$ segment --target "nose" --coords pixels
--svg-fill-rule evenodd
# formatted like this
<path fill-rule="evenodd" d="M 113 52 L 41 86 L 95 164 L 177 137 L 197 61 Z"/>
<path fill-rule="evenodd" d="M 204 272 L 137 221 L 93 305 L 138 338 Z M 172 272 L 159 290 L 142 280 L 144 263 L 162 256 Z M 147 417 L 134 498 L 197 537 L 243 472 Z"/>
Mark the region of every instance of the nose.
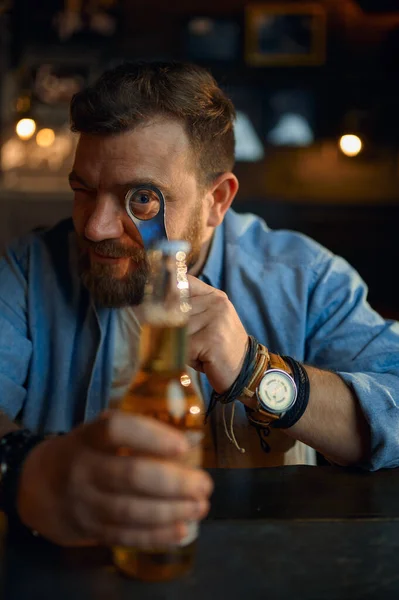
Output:
<path fill-rule="evenodd" d="M 123 223 L 122 216 L 123 218 L 122 210 L 119 204 L 118 198 L 111 194 L 107 193 L 98 193 L 94 210 L 90 215 L 85 226 L 85 237 L 91 241 L 98 242 L 107 239 L 116 239 L 121 237 L 124 231 Z"/>

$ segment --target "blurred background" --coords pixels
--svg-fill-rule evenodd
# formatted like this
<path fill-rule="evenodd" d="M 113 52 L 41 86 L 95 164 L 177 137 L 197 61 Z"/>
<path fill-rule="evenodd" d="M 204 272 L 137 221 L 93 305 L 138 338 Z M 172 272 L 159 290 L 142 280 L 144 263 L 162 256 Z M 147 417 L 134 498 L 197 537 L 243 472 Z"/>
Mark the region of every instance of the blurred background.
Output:
<path fill-rule="evenodd" d="M 291 228 L 305 233 L 353 263 L 369 286 L 369 302 L 386 317 L 399 318 L 399 0 L 355 0 L 281 1 L 254 3 L 239 0 L 111 0 L 0 0 L 0 245 L 33 228 L 52 224 L 70 214 L 72 197 L 67 182 L 76 140 L 68 128 L 68 106 L 71 96 L 107 68 L 127 59 L 186 59 L 206 66 L 234 101 L 237 109 L 237 173 L 241 186 L 235 210 L 260 214 L 272 228 Z"/>

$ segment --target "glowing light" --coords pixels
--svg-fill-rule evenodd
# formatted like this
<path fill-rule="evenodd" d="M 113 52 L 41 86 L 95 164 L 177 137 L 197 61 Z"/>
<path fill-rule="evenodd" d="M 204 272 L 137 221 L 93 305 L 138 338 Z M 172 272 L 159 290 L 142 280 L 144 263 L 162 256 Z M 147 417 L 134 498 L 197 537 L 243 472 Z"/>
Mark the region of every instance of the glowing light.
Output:
<path fill-rule="evenodd" d="M 48 128 L 44 128 L 39 131 L 36 136 L 36 142 L 39 147 L 43 148 L 47 148 L 53 145 L 55 138 L 55 134 L 53 130 Z"/>
<path fill-rule="evenodd" d="M 189 412 L 194 415 L 196 415 L 200 413 L 201 411 L 200 407 L 196 406 L 192 406 L 191 408 L 190 406 Z"/>
<path fill-rule="evenodd" d="M 189 376 L 187 374 L 183 374 L 180 378 L 180 381 L 182 385 L 186 387 L 190 385 L 191 384 L 191 380 Z"/>
<path fill-rule="evenodd" d="M 352 134 L 348 134 L 341 137 L 339 144 L 341 150 L 346 156 L 353 157 L 358 155 L 362 149 L 362 143 L 361 139 L 357 136 Z"/>
<path fill-rule="evenodd" d="M 36 124 L 34 120 L 29 118 L 26 118 L 19 120 L 16 126 L 16 132 L 19 137 L 23 140 L 27 140 L 31 138 L 35 132 L 36 128 Z"/>
<path fill-rule="evenodd" d="M 1 150 L 1 166 L 4 171 L 8 171 L 19 167 L 23 167 L 26 161 L 26 145 L 22 141 L 17 138 L 13 138 L 5 142 Z"/>

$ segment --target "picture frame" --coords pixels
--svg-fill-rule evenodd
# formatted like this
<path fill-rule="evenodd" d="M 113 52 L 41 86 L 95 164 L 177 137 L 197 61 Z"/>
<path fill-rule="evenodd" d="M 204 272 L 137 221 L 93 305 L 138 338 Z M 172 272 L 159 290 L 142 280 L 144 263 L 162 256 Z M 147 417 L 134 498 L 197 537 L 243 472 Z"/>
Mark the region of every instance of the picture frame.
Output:
<path fill-rule="evenodd" d="M 324 8 L 320 3 L 310 2 L 303 4 L 282 1 L 262 4 L 251 4 L 246 7 L 245 14 L 245 62 L 250 66 L 258 67 L 262 66 L 275 67 L 319 66 L 325 62 L 326 46 L 326 13 Z"/>

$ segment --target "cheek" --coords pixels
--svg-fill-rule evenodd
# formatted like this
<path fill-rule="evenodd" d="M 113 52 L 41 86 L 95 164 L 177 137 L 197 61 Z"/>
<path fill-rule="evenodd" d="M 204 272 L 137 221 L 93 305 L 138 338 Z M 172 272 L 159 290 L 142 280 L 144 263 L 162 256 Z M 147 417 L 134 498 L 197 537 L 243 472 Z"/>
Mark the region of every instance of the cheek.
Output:
<path fill-rule="evenodd" d="M 73 204 L 72 217 L 73 221 L 75 230 L 79 235 L 83 235 L 86 223 L 90 215 L 89 210 L 88 212 L 88 207 L 83 204 L 75 199 L 74 200 Z"/>
<path fill-rule="evenodd" d="M 185 234 L 189 220 L 189 212 L 186 207 L 179 207 L 178 209 L 174 207 L 167 207 L 166 212 L 166 229 L 169 239 L 180 239 Z"/>
<path fill-rule="evenodd" d="M 142 247 L 142 242 L 140 234 L 132 221 L 125 211 L 123 219 L 123 226 L 124 230 L 125 242 L 128 244 L 133 242 L 135 246 L 139 246 Z"/>

